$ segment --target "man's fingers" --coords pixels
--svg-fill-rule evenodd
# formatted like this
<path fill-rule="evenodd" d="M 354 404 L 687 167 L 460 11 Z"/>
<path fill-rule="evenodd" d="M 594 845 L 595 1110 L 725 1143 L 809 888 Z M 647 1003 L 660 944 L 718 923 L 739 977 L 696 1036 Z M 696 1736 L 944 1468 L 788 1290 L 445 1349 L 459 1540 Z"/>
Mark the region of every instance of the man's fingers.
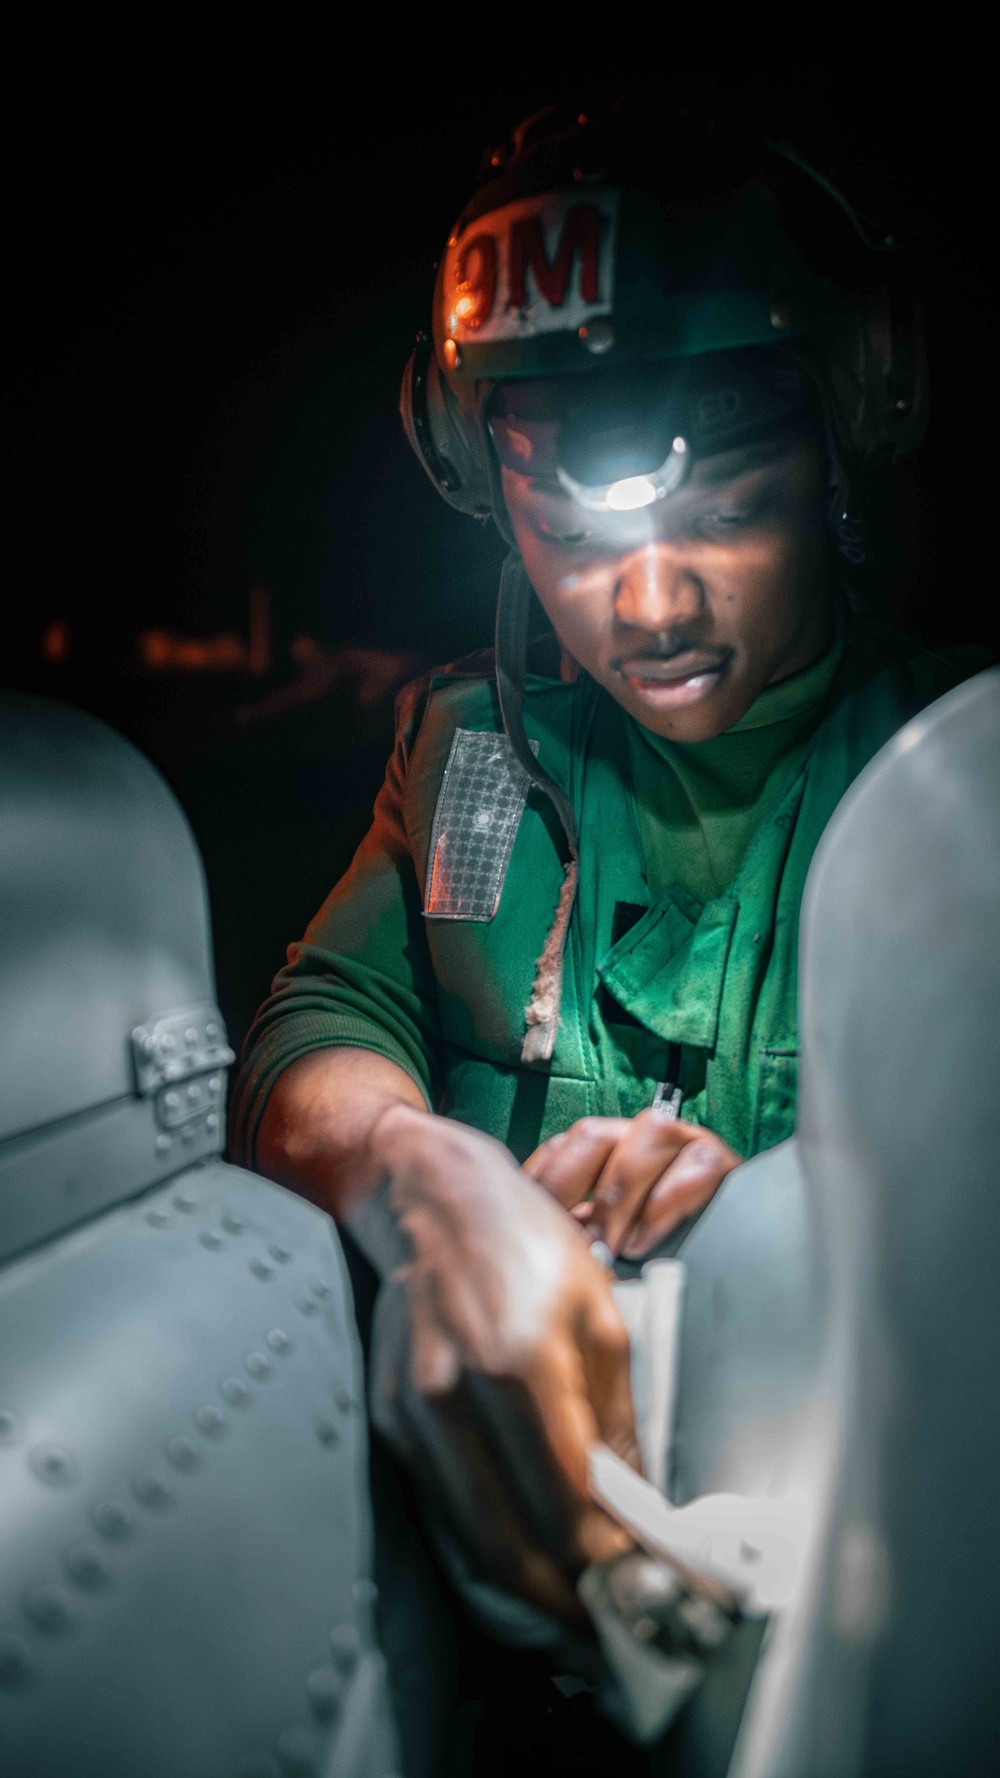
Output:
<path fill-rule="evenodd" d="M 594 1210 L 588 1232 L 603 1240 L 612 1252 L 617 1252 L 628 1230 L 638 1216 L 646 1198 L 688 1137 L 690 1127 L 652 1112 L 643 1112 L 630 1121 L 623 1137 L 609 1157 L 594 1190 Z"/>
<path fill-rule="evenodd" d="M 461 1361 L 455 1345 L 442 1321 L 434 1285 L 420 1266 L 413 1264 L 400 1269 L 399 1275 L 406 1286 L 410 1332 L 410 1359 L 413 1384 L 421 1396 L 443 1395 L 456 1387 L 461 1371 Z"/>
<path fill-rule="evenodd" d="M 537 1545 L 485 1439 L 467 1392 L 461 1387 L 433 1401 L 407 1394 L 400 1404 L 411 1437 L 420 1453 L 419 1461 L 434 1489 L 444 1497 L 467 1542 L 483 1564 L 514 1592 L 522 1594 L 546 1611 L 570 1618 L 579 1617 L 579 1604 L 570 1578 L 563 1572 L 554 1554 Z"/>
<path fill-rule="evenodd" d="M 622 1247 L 624 1255 L 632 1260 L 641 1258 L 683 1221 L 704 1207 L 740 1158 L 716 1138 L 706 1136 L 691 1141 L 683 1148 L 648 1194 L 634 1222 L 627 1232 Z"/>
<path fill-rule="evenodd" d="M 554 1339 L 544 1362 L 525 1380 L 544 1430 L 546 1442 L 568 1497 L 569 1514 L 569 1555 L 582 1563 L 609 1560 L 632 1547 L 632 1540 L 601 1509 L 596 1508 L 589 1494 L 590 1451 L 600 1439 L 599 1421 L 588 1389 L 579 1351 L 564 1338 Z"/>
<path fill-rule="evenodd" d="M 641 1462 L 635 1427 L 632 1395 L 629 1338 L 609 1291 L 597 1297 L 588 1307 L 585 1327 L 581 1340 L 581 1352 L 586 1382 L 601 1440 L 634 1468 L 641 1471 Z"/>
<path fill-rule="evenodd" d="M 580 1119 L 567 1130 L 542 1143 L 525 1162 L 522 1170 L 542 1186 L 565 1208 L 569 1209 L 587 1197 L 593 1189 L 612 1151 L 626 1136 L 631 1120 L 620 1118 L 595 1118 Z"/>

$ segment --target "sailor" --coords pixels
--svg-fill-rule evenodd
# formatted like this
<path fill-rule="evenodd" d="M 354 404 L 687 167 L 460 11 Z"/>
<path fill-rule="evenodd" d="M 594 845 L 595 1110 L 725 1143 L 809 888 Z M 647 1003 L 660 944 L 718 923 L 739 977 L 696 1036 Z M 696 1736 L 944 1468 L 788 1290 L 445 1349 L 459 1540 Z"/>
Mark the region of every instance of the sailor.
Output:
<path fill-rule="evenodd" d="M 733 132 L 706 116 L 634 103 L 537 115 L 488 160 L 485 177 L 452 232 L 439 268 L 431 337 L 420 339 L 403 381 L 403 421 L 437 490 L 460 510 L 494 520 L 511 548 L 501 581 L 496 650 L 435 671 L 400 697 L 396 744 L 368 837 L 278 974 L 249 1037 L 231 1125 L 235 1155 L 359 1228 L 381 1191 L 405 1234 L 414 1380 L 439 1398 L 470 1371 L 519 1381 L 542 1424 L 570 1501 L 564 1545 L 486 1537 L 494 1575 L 550 1610 L 568 1609 L 574 1566 L 621 1550 L 624 1536 L 587 1498 L 586 1451 L 595 1438 L 634 1452 L 625 1338 L 597 1252 L 632 1262 L 662 1246 L 740 1161 L 790 1136 L 796 1109 L 796 962 L 801 891 L 817 842 L 846 789 L 899 726 L 963 677 L 962 668 L 876 622 L 858 592 L 865 500 L 885 468 L 920 442 L 926 404 L 918 317 L 893 245 L 872 237 L 845 199 L 788 149 Z"/>

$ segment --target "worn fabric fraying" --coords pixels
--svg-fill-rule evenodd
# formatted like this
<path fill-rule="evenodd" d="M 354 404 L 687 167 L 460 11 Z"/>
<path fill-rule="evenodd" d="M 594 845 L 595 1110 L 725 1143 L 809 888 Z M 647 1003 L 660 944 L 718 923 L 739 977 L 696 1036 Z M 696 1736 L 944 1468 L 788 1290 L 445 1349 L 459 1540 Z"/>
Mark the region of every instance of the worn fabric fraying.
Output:
<path fill-rule="evenodd" d="M 567 863 L 554 918 L 537 963 L 531 997 L 525 1013 L 526 1030 L 520 1058 L 525 1062 L 548 1061 L 552 1057 L 559 1020 L 564 956 L 568 930 L 576 893 L 578 874 L 578 860 L 574 857 Z"/>

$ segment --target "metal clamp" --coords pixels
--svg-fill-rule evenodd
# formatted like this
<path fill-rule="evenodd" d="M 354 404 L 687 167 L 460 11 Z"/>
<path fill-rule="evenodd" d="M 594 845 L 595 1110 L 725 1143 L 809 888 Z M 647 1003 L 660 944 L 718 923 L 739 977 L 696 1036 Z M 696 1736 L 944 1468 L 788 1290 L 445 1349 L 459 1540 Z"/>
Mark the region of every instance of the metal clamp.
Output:
<path fill-rule="evenodd" d="M 218 1009 L 210 1005 L 176 1012 L 133 1030 L 131 1042 L 137 1093 L 144 1098 L 154 1097 L 164 1089 L 211 1071 L 227 1069 L 235 1060 L 235 1054 L 228 1044 L 224 1023 Z M 197 1107 L 192 1101 L 191 1114 L 204 1107 L 205 1099 L 199 1091 Z M 161 1121 L 183 1122 L 183 1113 Z M 170 1113 L 176 1113 L 179 1107 L 171 1104 Z"/>

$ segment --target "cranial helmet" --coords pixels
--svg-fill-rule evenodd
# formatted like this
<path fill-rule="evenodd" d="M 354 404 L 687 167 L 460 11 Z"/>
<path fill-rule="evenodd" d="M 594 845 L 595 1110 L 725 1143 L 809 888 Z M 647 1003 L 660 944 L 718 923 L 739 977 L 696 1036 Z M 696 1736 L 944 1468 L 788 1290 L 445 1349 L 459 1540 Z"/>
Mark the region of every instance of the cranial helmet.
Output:
<path fill-rule="evenodd" d="M 713 116 L 647 98 L 615 101 L 588 112 L 550 106 L 516 128 L 510 143 L 488 155 L 484 179 L 453 228 L 438 270 L 431 333 L 420 336 L 404 376 L 401 409 L 409 440 L 441 495 L 461 511 L 504 519 L 485 413 L 497 382 L 575 378 L 610 379 L 638 367 L 675 371 L 698 359 L 723 408 L 747 397 L 728 354 L 752 350 L 760 374 L 760 350 L 797 366 L 821 398 L 843 479 L 862 463 L 896 459 L 920 443 L 927 410 L 920 319 L 892 238 L 876 238 L 838 190 L 788 147 L 738 132 Z"/>

